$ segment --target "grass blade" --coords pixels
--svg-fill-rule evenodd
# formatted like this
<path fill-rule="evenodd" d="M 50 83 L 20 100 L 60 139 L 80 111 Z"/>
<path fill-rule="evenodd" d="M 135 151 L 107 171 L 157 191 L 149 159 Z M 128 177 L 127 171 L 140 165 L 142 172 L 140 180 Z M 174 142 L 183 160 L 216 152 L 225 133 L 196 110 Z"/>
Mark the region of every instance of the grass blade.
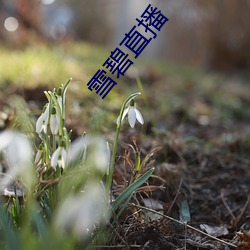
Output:
<path fill-rule="evenodd" d="M 123 201 L 127 199 L 132 193 L 144 183 L 146 182 L 153 172 L 154 170 L 154 168 L 152 168 L 149 170 L 143 175 L 139 178 L 132 184 L 121 193 L 116 200 L 112 203 L 112 207 L 114 211 L 121 205 Z"/>

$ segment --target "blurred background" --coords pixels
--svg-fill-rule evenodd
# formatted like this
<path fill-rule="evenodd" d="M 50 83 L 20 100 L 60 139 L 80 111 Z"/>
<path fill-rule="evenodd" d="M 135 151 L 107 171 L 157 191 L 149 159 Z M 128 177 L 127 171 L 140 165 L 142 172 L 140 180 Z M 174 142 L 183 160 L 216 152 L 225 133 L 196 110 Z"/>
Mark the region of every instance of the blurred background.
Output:
<path fill-rule="evenodd" d="M 149 4 L 158 8 L 170 21 L 166 24 L 157 37 L 142 54 L 146 58 L 150 57 L 182 63 L 197 65 L 211 69 L 226 71 L 241 70 L 248 70 L 250 58 L 249 46 L 250 34 L 249 18 L 250 2 L 246 0 L 239 1 L 235 0 L 208 1 L 194 0 L 152 0 L 129 0 L 125 1 L 119 0 L 71 0 L 0 0 L 0 40 L 12 47 L 21 47 L 34 42 L 56 42 L 75 39 L 82 40 L 111 47 L 118 45 L 126 31 L 136 23 L 135 18 L 139 17 Z"/>

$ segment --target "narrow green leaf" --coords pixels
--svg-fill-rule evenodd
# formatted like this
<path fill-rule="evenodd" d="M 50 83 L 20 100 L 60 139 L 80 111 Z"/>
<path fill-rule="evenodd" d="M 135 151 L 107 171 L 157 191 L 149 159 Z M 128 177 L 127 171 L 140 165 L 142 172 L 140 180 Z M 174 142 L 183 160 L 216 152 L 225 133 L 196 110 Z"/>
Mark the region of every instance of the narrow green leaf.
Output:
<path fill-rule="evenodd" d="M 63 85 L 62 95 L 65 96 L 69 83 L 71 82 L 72 78 L 70 78 L 64 86 Z"/>
<path fill-rule="evenodd" d="M 34 222 L 36 226 L 37 232 L 38 230 L 38 234 L 40 237 L 44 236 L 45 230 L 45 223 L 43 219 L 41 214 L 37 211 L 34 211 L 33 218 Z"/>
<path fill-rule="evenodd" d="M 116 200 L 112 203 L 112 207 L 114 211 L 121 205 L 123 201 L 127 199 L 132 193 L 144 183 L 146 182 L 153 172 L 154 170 L 154 168 L 149 169 L 144 175 L 139 178 L 132 184 L 121 193 Z"/>
<path fill-rule="evenodd" d="M 8 220 L 8 216 L 7 213 L 3 212 L 2 208 L 0 208 L 0 227 L 1 227 L 3 232 L 6 245 L 6 249 L 9 250 L 21 250 L 20 242 L 17 234 L 13 227 L 10 224 Z"/>
<path fill-rule="evenodd" d="M 136 165 L 135 169 L 137 173 L 140 171 L 142 164 L 141 166 L 141 162 L 140 151 L 137 155 L 137 160 L 136 158 L 137 162 L 136 160 Z"/>
<path fill-rule="evenodd" d="M 122 212 L 123 212 L 131 198 L 132 198 L 133 194 L 132 192 L 127 199 L 119 210 L 119 211 L 114 219 L 112 223 L 113 226 L 119 218 Z"/>

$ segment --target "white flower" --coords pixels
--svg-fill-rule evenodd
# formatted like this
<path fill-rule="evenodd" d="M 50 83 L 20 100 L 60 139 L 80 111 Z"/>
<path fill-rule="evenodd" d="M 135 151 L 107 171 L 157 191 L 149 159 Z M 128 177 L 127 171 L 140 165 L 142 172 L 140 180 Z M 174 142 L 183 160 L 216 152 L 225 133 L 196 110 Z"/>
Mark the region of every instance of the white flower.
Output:
<path fill-rule="evenodd" d="M 55 219 L 55 224 L 56 228 L 65 233 L 71 233 L 77 238 L 81 240 L 85 240 L 90 237 L 96 225 L 100 223 L 104 223 L 107 219 L 109 210 L 108 207 L 108 203 L 104 200 L 105 194 L 103 188 L 100 183 L 96 182 L 90 184 L 78 195 L 71 195 L 67 197 L 59 208 L 56 214 Z"/>
<path fill-rule="evenodd" d="M 45 109 L 41 115 L 38 119 L 36 125 L 36 132 L 39 133 L 43 131 L 45 134 L 47 131 L 47 127 L 49 116 L 49 105 L 48 103 Z"/>
<path fill-rule="evenodd" d="M 134 100 L 131 100 L 130 105 L 129 107 L 125 109 L 123 114 L 122 119 L 123 120 L 128 113 L 128 120 L 131 127 L 134 128 L 136 120 L 136 119 L 142 124 L 144 124 L 144 120 L 141 113 L 140 112 L 135 106 Z M 119 120 L 119 117 L 118 118 Z"/>
<path fill-rule="evenodd" d="M 39 165 L 41 163 L 43 152 L 43 148 L 42 144 L 40 144 L 35 157 L 35 164 Z"/>
<path fill-rule="evenodd" d="M 50 118 L 50 129 L 52 134 L 55 135 L 58 133 L 59 129 L 59 118 L 57 110 L 54 106 L 52 109 L 52 110 Z"/>
<path fill-rule="evenodd" d="M 0 134 L 0 152 L 2 152 L 4 158 L 8 168 L 7 172 L 3 181 L 1 178 L 1 188 L 5 186 L 14 179 L 18 177 L 18 176 L 22 178 L 27 186 L 31 184 L 33 180 L 32 163 L 32 148 L 30 142 L 26 136 L 20 133 L 15 132 L 6 130 Z"/>
<path fill-rule="evenodd" d="M 94 164 L 95 167 L 100 171 L 104 173 L 108 171 L 109 166 L 110 162 L 110 152 L 108 147 L 107 146 L 107 142 L 101 138 L 99 137 L 93 137 L 91 143 L 88 148 L 89 150 L 89 155 L 87 155 L 87 159 L 88 165 Z"/>
<path fill-rule="evenodd" d="M 79 138 L 73 142 L 69 148 L 68 155 L 68 162 L 71 163 L 73 162 L 80 157 L 82 161 L 86 161 L 87 162 L 86 166 L 93 166 L 97 169 L 104 173 L 105 172 L 106 172 L 109 166 L 110 160 L 110 150 L 107 146 L 107 142 L 101 137 L 95 137 L 86 135 L 85 137 Z M 88 152 L 88 154 L 86 154 L 86 149 Z"/>
<path fill-rule="evenodd" d="M 51 158 L 51 166 L 54 168 L 56 168 L 57 164 L 60 168 L 64 169 L 66 164 L 67 157 L 67 153 L 63 146 L 60 146 L 59 144 L 59 146 L 54 152 Z"/>
<path fill-rule="evenodd" d="M 43 151 L 39 149 L 38 150 L 35 157 L 35 162 L 36 164 L 40 163 L 40 159 L 41 161 Z"/>

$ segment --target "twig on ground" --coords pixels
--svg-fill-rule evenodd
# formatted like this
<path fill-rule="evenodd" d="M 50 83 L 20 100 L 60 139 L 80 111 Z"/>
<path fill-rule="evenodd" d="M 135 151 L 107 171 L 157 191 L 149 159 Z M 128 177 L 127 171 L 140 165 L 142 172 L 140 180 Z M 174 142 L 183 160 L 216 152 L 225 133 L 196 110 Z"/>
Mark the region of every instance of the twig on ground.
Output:
<path fill-rule="evenodd" d="M 250 203 L 250 194 L 249 194 L 246 202 L 244 207 L 243 208 L 241 212 L 237 217 L 238 218 L 235 218 L 233 222 L 234 226 L 237 226 L 240 221 L 244 215 Z"/>
<path fill-rule="evenodd" d="M 182 184 L 182 180 L 183 181 L 181 178 L 178 188 L 178 189 L 174 198 L 166 214 L 169 214 L 171 212 L 172 208 L 175 203 L 178 196 L 179 195 Z"/>
<path fill-rule="evenodd" d="M 200 230 L 189 225 L 185 222 L 182 222 L 172 218 L 172 217 L 165 215 L 152 209 L 139 205 L 131 203 L 127 205 L 136 207 L 142 209 L 144 209 L 153 213 L 163 216 L 163 217 L 175 222 L 184 226 L 184 227 L 186 226 L 188 228 L 198 232 L 212 239 L 220 242 L 229 246 L 233 248 L 237 248 L 237 246 L 233 244 L 220 239 L 210 235 Z"/>
<path fill-rule="evenodd" d="M 97 245 L 95 246 L 90 246 L 89 249 L 98 249 L 103 248 L 107 248 L 111 249 L 109 248 L 115 248 L 113 249 L 118 248 L 122 248 L 129 247 L 126 245 L 117 245 L 113 246 L 101 245 Z M 136 248 L 140 248 L 143 246 L 139 245 L 129 245 L 130 248 L 131 247 Z"/>
<path fill-rule="evenodd" d="M 224 192 L 225 191 L 222 191 L 220 196 L 223 203 L 226 208 L 231 216 L 234 222 L 236 219 L 236 218 L 233 213 L 229 206 L 228 205 L 225 199 Z"/>

